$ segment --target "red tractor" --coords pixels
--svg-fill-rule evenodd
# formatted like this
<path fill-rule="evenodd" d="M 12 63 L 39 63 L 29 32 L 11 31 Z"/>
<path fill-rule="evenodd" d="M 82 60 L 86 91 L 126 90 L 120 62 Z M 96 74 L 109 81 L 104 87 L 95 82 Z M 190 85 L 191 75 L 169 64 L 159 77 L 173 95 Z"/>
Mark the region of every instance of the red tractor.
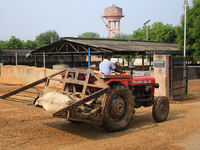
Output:
<path fill-rule="evenodd" d="M 68 120 L 82 122 L 91 122 L 91 118 L 93 121 L 97 121 L 105 129 L 109 131 L 117 131 L 125 129 L 129 124 L 132 119 L 133 115 L 135 111 L 134 109 L 142 106 L 147 107 L 153 105 L 152 112 L 153 117 L 155 121 L 160 122 L 164 121 L 167 117 L 169 112 L 169 100 L 165 97 L 162 96 L 156 97 L 154 95 L 155 88 L 159 88 L 159 84 L 155 82 L 155 78 L 151 76 L 133 76 L 129 74 L 116 75 L 104 75 L 96 73 L 92 73 L 89 75 L 85 73 L 78 72 L 76 68 L 76 71 L 68 71 L 66 76 L 66 72 L 62 73 L 64 79 L 68 79 L 64 82 L 68 84 L 65 85 L 68 91 L 74 93 L 72 85 L 76 84 L 74 87 L 75 91 L 83 93 L 85 92 L 86 97 L 84 102 L 84 97 L 82 97 L 83 101 L 82 106 L 85 108 L 78 109 L 77 105 L 71 104 L 73 105 L 67 109 L 62 110 L 65 112 L 70 110 L 70 114 Z M 106 96 L 103 98 L 102 93 L 97 93 L 107 87 L 110 89 L 104 92 Z M 79 86 L 83 80 L 87 86 L 86 90 L 82 92 L 84 88 L 84 84 L 82 83 L 83 86 Z M 59 117 L 60 113 L 55 113 L 54 116 Z M 84 121 L 83 114 L 88 114 Z M 90 100 L 90 104 L 84 103 Z M 76 109 L 77 109 L 73 115 L 72 111 Z M 92 117 L 87 117 L 93 113 Z M 101 85 L 101 87 L 97 87 L 97 85 Z M 87 99 L 87 96 L 92 98 Z M 78 113 L 83 115 L 77 115 Z M 71 108 L 74 105 L 73 109 Z"/>

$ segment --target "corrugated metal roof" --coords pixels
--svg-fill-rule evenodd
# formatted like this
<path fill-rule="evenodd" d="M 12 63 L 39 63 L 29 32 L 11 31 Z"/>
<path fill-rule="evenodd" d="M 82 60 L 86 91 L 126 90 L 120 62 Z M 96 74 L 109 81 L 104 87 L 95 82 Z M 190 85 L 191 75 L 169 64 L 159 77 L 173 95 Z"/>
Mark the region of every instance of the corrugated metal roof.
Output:
<path fill-rule="evenodd" d="M 32 54 L 40 54 L 44 52 L 47 54 L 59 54 L 80 53 L 87 53 L 87 48 L 89 47 L 91 48 L 91 52 L 96 53 L 103 53 L 107 50 L 108 50 L 114 53 L 139 53 L 150 54 L 154 53 L 169 54 L 181 54 L 182 52 L 178 50 L 178 44 L 172 43 L 156 42 L 144 41 L 128 40 L 124 40 L 104 39 L 96 39 L 76 38 L 60 38 L 62 39 L 58 41 L 32 51 Z"/>
<path fill-rule="evenodd" d="M 101 39 L 86 39 L 66 38 L 63 40 L 69 41 L 86 45 L 92 46 L 98 48 L 104 48 L 111 49 L 115 51 L 137 51 L 154 50 L 166 50 L 177 51 L 178 49 L 178 44 L 172 43 L 154 42 L 144 41 L 126 40 L 119 40 Z"/>

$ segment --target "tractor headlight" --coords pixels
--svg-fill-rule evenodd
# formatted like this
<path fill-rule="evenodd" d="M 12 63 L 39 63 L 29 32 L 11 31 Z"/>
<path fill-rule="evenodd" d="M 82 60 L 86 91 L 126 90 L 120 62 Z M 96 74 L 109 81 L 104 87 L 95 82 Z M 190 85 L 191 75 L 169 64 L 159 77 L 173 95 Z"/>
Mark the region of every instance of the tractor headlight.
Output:
<path fill-rule="evenodd" d="M 155 83 L 154 86 L 155 88 L 159 88 L 159 84 L 157 83 Z"/>

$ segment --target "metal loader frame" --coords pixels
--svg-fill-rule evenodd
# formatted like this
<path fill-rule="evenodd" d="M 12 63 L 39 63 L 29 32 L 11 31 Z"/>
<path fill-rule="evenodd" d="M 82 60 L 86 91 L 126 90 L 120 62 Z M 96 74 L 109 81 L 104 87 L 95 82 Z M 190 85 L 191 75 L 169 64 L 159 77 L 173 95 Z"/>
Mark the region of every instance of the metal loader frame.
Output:
<path fill-rule="evenodd" d="M 57 81 L 61 83 L 63 87 L 57 92 L 64 94 L 74 94 L 79 95 L 79 100 L 71 104 L 65 108 L 53 114 L 53 117 L 64 118 L 68 120 L 75 121 L 91 123 L 98 124 L 102 124 L 103 122 L 103 118 L 106 101 L 108 92 L 110 87 L 90 69 L 86 70 L 73 68 L 67 68 L 65 69 L 60 71 L 56 73 L 46 77 L 27 85 L 15 90 L 0 96 L 1 99 L 5 99 L 11 96 L 26 90 L 44 82 L 45 82 L 45 87 L 43 88 L 48 88 L 50 85 L 50 81 Z M 78 107 L 82 105 L 88 105 L 84 103 L 98 98 L 101 102 L 101 103 L 100 107 L 96 108 L 95 108 L 89 113 L 81 113 L 78 111 Z M 54 77 L 64 72 L 65 72 L 65 74 L 64 78 L 60 79 Z M 95 81 L 99 81 L 98 82 L 91 84 L 90 82 L 91 76 Z M 92 88 L 95 89 L 93 93 L 92 92 L 88 93 L 87 90 Z M 77 90 L 77 86 L 82 87 L 81 92 Z M 79 78 L 80 76 L 85 77 L 80 80 Z M 70 87 L 68 86 L 73 87 L 70 89 L 66 87 Z"/>

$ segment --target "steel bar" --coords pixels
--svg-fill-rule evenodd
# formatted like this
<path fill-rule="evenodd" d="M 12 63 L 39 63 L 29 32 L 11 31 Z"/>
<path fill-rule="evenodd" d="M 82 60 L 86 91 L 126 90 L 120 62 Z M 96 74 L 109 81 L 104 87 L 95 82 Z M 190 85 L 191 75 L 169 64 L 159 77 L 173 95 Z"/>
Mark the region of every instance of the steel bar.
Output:
<path fill-rule="evenodd" d="M 187 88 L 187 86 L 179 86 L 181 87 L 173 88 L 173 90 L 175 90 L 185 88 Z"/>
<path fill-rule="evenodd" d="M 70 43 L 69 44 L 76 52 L 80 52 Z"/>
<path fill-rule="evenodd" d="M 88 52 L 88 49 L 81 45 L 82 48 L 87 52 Z"/>
<path fill-rule="evenodd" d="M 61 73 L 65 71 L 66 70 L 61 70 L 63 71 L 60 71 L 47 77 L 45 77 L 41 79 L 27 85 L 13 91 L 12 91 L 0 96 L 1 99 L 4 99 L 16 94 L 30 88 L 35 86 L 44 82 L 46 82 L 49 77 L 52 77 Z"/>
<path fill-rule="evenodd" d="M 60 52 L 63 47 L 64 47 L 65 43 L 59 48 L 60 49 L 56 52 Z"/>
<path fill-rule="evenodd" d="M 16 94 L 30 88 L 37 85 L 42 83 L 46 81 L 47 77 L 44 78 L 37 81 L 27 85 L 15 90 L 0 96 L 1 99 L 4 99 Z"/>

